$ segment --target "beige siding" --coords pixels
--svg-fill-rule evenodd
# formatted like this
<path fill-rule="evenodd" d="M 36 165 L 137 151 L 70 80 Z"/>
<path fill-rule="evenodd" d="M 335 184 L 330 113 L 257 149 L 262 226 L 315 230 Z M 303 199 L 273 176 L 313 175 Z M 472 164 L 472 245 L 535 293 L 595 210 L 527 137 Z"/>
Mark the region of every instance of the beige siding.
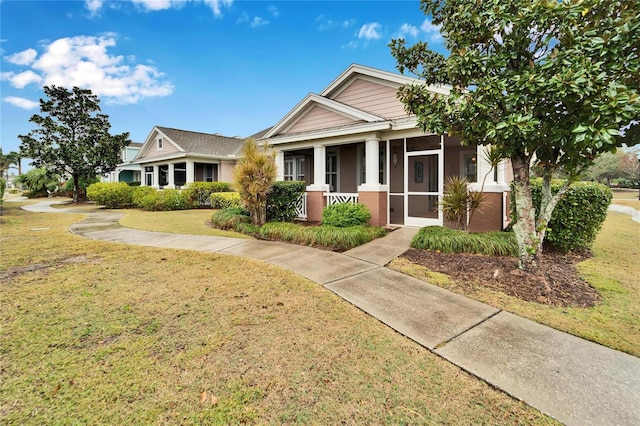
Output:
<path fill-rule="evenodd" d="M 315 105 L 289 129 L 284 134 L 291 134 L 314 130 L 336 127 L 355 123 L 355 121 L 322 107 Z"/>
<path fill-rule="evenodd" d="M 218 178 L 220 182 L 233 182 L 233 169 L 237 163 L 233 162 L 222 162 L 219 167 L 219 178 Z"/>
<path fill-rule="evenodd" d="M 387 119 L 403 117 L 407 115 L 404 110 L 404 106 L 397 98 L 397 89 L 375 83 L 358 78 L 354 80 L 351 84 L 336 96 L 333 100 L 349 105 L 353 107 Z"/>
<path fill-rule="evenodd" d="M 152 158 L 168 154 L 174 153 L 179 151 L 176 147 L 165 138 L 163 138 L 163 149 L 159 150 L 157 146 L 157 142 L 158 138 L 155 137 L 145 153 L 143 154 L 142 159 Z"/>

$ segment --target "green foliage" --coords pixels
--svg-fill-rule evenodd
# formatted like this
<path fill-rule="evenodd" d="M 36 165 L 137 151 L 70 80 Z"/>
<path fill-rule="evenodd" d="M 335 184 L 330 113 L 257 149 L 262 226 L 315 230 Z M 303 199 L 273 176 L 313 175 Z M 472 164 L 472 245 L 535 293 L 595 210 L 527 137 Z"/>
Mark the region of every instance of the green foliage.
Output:
<path fill-rule="evenodd" d="M 84 177 L 80 177 L 79 182 L 78 189 L 86 191 L 89 186 L 95 183 L 99 183 L 99 178 L 95 177 L 89 177 L 91 178 Z M 63 188 L 64 191 L 73 191 L 74 189 L 72 180 L 68 180 L 65 184 Z"/>
<path fill-rule="evenodd" d="M 95 202 L 100 205 L 104 205 L 106 208 L 115 209 L 126 208 L 132 206 L 133 204 L 132 200 L 133 188 L 124 182 L 113 182 L 109 183 L 103 182 L 99 182 L 91 184 L 87 187 L 86 192 L 88 199 Z"/>
<path fill-rule="evenodd" d="M 547 185 L 554 174 L 562 170 L 572 181 L 601 154 L 614 151 L 625 142 L 637 141 L 639 127 L 635 121 L 640 115 L 639 73 L 640 67 L 640 3 L 636 0 L 588 0 L 574 1 L 520 0 L 494 1 L 422 0 L 421 9 L 440 27 L 450 53 L 448 57 L 431 51 L 425 42 L 406 48 L 404 40 L 392 40 L 390 47 L 398 62 L 398 69 L 416 74 L 428 84 L 406 85 L 398 93 L 408 112 L 415 114 L 422 130 L 459 136 L 465 145 L 492 145 L 502 157 L 511 159 L 515 180 L 517 219 L 514 230 L 518 235 L 522 267 L 535 264 L 535 256 L 541 248 L 547 221 L 557 201 L 555 196 L 542 196 L 540 222 L 535 224 L 529 182 L 530 170 L 533 165 L 541 171 Z M 431 84 L 448 84 L 450 89 L 448 97 L 428 90 Z M 619 131 L 630 125 L 623 136 Z M 548 185 L 543 194 L 551 193 Z"/>
<path fill-rule="evenodd" d="M 69 174 L 74 184 L 74 202 L 78 199 L 78 180 L 83 177 L 89 177 L 104 174 L 114 170 L 117 164 L 121 162 L 121 150 L 129 144 L 128 133 L 113 136 L 109 132 L 110 128 L 109 117 L 100 113 L 99 99 L 89 90 L 75 87 L 71 90 L 51 85 L 43 87 L 48 100 L 40 99 L 40 108 L 43 115 L 34 114 L 29 121 L 38 126 L 28 134 L 17 136 L 22 140 L 21 151 L 25 157 L 31 158 L 35 167 L 46 167 L 61 175 Z"/>
<path fill-rule="evenodd" d="M 156 189 L 150 186 L 139 186 L 133 188 L 132 193 L 132 205 L 139 208 L 143 208 L 143 200 L 147 197 L 152 195 L 158 191 Z"/>
<path fill-rule="evenodd" d="M 259 147 L 255 140 L 251 139 L 247 139 L 243 147 L 242 155 L 234 169 L 234 187 L 240 194 L 243 204 L 250 214 L 254 225 L 261 225 L 266 222 L 266 215 L 267 199 L 276 178 L 277 172 L 277 168 L 275 164 L 275 152 L 268 153 L 268 146 Z"/>
<path fill-rule="evenodd" d="M 137 187 L 141 186 L 141 182 L 126 182 L 129 186 L 136 187 Z"/>
<path fill-rule="evenodd" d="M 341 251 L 353 248 L 377 238 L 384 236 L 386 232 L 383 228 L 364 226 L 337 227 L 333 226 L 306 226 L 285 222 L 270 222 L 263 225 L 260 229 L 260 237 L 267 239 L 292 242 L 293 243 L 317 247 L 323 247 Z"/>
<path fill-rule="evenodd" d="M 154 192 L 148 192 L 137 201 L 142 209 L 148 211 L 159 211 L 182 210 L 193 208 L 194 205 L 190 198 L 184 194 L 180 190 L 172 189 L 166 189 L 162 190 L 154 190 Z"/>
<path fill-rule="evenodd" d="M 348 202 L 346 203 L 339 203 L 328 206 L 323 209 L 322 216 L 322 225 L 339 227 L 362 226 L 367 224 L 371 218 L 371 214 L 366 205 Z"/>
<path fill-rule="evenodd" d="M 584 182 L 576 182 L 571 185 L 568 190 L 558 203 L 549 222 L 544 241 L 553 248 L 566 252 L 591 247 L 606 218 L 608 206 L 610 205 L 613 195 L 610 189 L 604 185 L 598 183 Z M 542 181 L 539 179 L 532 181 L 532 195 L 535 205 L 539 205 L 542 194 Z M 564 181 L 554 180 L 552 184 L 552 191 L 557 193 L 564 185 Z"/>
<path fill-rule="evenodd" d="M 472 253 L 493 256 L 518 256 L 518 248 L 514 233 L 507 232 L 469 233 L 438 226 L 430 226 L 421 229 L 412 240 L 411 244 L 411 248 L 431 250 L 447 253 Z"/>
<path fill-rule="evenodd" d="M 235 192 L 215 192 L 210 195 L 210 204 L 213 209 L 224 209 L 232 207 L 236 207 L 238 208 L 242 207 L 242 201 L 239 193 Z"/>
<path fill-rule="evenodd" d="M 298 200 L 302 197 L 306 189 L 305 181 L 276 181 L 269 195 L 267 202 L 267 221 L 274 222 L 292 222 L 297 216 L 297 212 L 296 208 Z"/>
<path fill-rule="evenodd" d="M 183 190 L 193 203 L 200 206 L 209 206 L 211 202 L 211 196 L 213 193 L 228 192 L 232 191 L 231 184 L 226 182 L 192 182 Z"/>
<path fill-rule="evenodd" d="M 15 182 L 26 186 L 29 191 L 26 195 L 30 198 L 33 198 L 47 196 L 48 192 L 53 192 L 58 188 L 59 182 L 58 176 L 44 168 L 38 168 L 30 170 L 24 174 L 17 177 Z"/>
<path fill-rule="evenodd" d="M 232 207 L 216 211 L 212 216 L 212 224 L 217 228 L 225 230 L 247 229 L 239 225 L 244 224 L 251 224 L 251 219 L 246 210 L 240 207 Z"/>
<path fill-rule="evenodd" d="M 0 205 L 2 205 L 2 202 L 6 187 L 6 180 L 2 177 L 0 177 Z"/>
<path fill-rule="evenodd" d="M 467 231 L 473 214 L 480 206 L 483 202 L 485 198 L 482 192 L 469 191 L 469 183 L 467 179 L 456 176 L 451 176 L 445 186 L 441 204 L 445 220 L 453 223 L 460 229 Z"/>

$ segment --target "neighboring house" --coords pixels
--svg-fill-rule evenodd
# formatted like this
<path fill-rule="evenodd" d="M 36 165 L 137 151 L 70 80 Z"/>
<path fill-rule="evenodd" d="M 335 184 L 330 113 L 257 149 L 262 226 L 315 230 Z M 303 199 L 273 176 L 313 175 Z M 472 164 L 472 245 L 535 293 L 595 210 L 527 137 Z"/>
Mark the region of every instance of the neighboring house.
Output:
<path fill-rule="evenodd" d="M 191 182 L 214 182 L 219 181 L 232 182 L 232 170 L 242 149 L 244 140 L 238 137 L 227 137 L 216 134 L 202 133 L 155 126 L 143 144 L 133 163 L 141 168 L 142 177 L 141 184 L 145 186 L 152 186 L 156 188 L 179 188 Z"/>
<path fill-rule="evenodd" d="M 118 164 L 113 172 L 103 176 L 102 181 L 105 182 L 125 182 L 129 183 L 136 182 L 141 182 L 141 170 L 139 164 L 133 164 L 133 161 L 141 149 L 144 144 L 132 142 L 129 145 L 122 149 L 121 155 L 122 163 Z"/>
<path fill-rule="evenodd" d="M 353 64 L 318 94 L 309 94 L 274 126 L 260 133 L 257 139 L 268 143 L 277 152 L 278 180 L 304 180 L 307 185 L 307 219 L 314 221 L 321 220 L 322 209 L 328 204 L 347 200 L 366 204 L 372 212 L 371 224 L 416 226 L 445 225 L 439 203 L 447 177 L 454 175 L 463 176 L 476 183 L 472 187 L 477 190 L 486 174 L 485 191 L 488 200 L 475 215 L 471 227 L 473 231 L 502 229 L 508 220 L 507 213 L 509 170 L 503 162 L 497 170 L 490 172 L 490 167 L 484 159 L 482 147 L 462 147 L 459 139 L 444 135 L 424 134 L 417 126 L 417 118 L 408 115 L 397 97 L 398 87 L 407 84 L 423 84 L 418 80 L 397 74 Z M 432 91 L 446 95 L 449 90 L 445 87 L 428 87 Z"/>

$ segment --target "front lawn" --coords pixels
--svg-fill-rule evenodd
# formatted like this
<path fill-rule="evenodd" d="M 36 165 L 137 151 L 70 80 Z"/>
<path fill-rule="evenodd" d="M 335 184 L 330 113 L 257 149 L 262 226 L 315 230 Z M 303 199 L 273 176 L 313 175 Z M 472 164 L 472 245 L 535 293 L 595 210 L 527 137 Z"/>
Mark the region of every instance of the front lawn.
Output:
<path fill-rule="evenodd" d="M 2 244 L 0 297 L 2 337 L 0 341 L 0 418 L 3 424 L 298 424 L 556 424 L 553 420 L 502 393 L 401 336 L 317 284 L 279 268 L 256 261 L 206 253 L 135 246 L 89 240 L 69 233 L 68 227 L 87 215 L 79 213 L 30 213 L 16 209 L 16 203 L 6 202 L 0 221 Z"/>

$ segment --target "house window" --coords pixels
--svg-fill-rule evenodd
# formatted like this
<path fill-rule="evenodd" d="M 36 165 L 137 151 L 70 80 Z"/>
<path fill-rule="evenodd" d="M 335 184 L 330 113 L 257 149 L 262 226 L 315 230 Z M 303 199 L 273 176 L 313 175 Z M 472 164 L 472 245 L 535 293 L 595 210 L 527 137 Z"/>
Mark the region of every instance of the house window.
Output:
<path fill-rule="evenodd" d="M 163 140 L 162 138 L 158 138 L 157 143 L 157 148 L 158 150 L 162 150 L 163 148 Z"/>
<path fill-rule="evenodd" d="M 327 151 L 326 156 L 326 184 L 328 184 L 330 188 L 329 189 L 330 192 L 335 192 L 339 191 L 338 178 L 338 151 Z"/>
<path fill-rule="evenodd" d="M 469 181 L 472 182 L 477 182 L 477 153 L 465 153 L 462 157 L 462 171 L 461 175 Z"/>
<path fill-rule="evenodd" d="M 149 167 L 145 167 L 145 185 L 148 186 L 153 186 L 153 167 L 151 166 Z"/>
<path fill-rule="evenodd" d="M 303 181 L 305 180 L 304 165 L 304 157 L 291 157 L 285 159 L 284 164 L 284 181 L 291 181 L 296 180 Z"/>

